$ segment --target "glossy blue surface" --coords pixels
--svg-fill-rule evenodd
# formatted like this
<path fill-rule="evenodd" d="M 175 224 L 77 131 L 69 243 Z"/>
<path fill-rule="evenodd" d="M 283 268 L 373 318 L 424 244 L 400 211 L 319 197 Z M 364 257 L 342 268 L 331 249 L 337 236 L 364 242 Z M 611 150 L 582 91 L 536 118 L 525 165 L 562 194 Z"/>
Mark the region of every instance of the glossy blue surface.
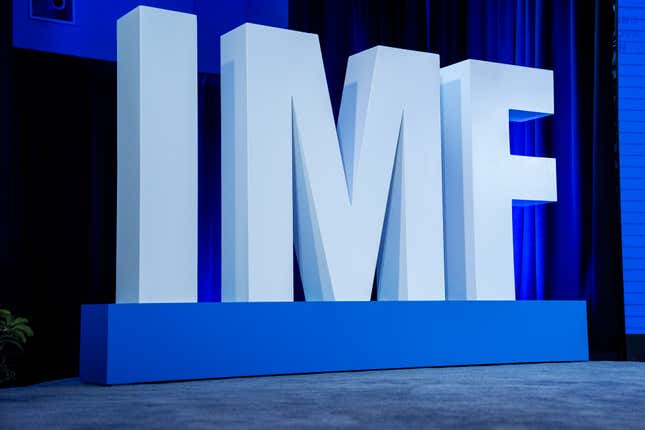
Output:
<path fill-rule="evenodd" d="M 396 368 L 528 362 L 579 361 L 588 359 L 586 309 L 584 301 L 471 301 L 467 302 L 437 301 L 433 302 L 327 302 L 151 304 L 83 305 L 82 312 L 80 377 L 85 383 L 114 384 L 260 375 Z"/>

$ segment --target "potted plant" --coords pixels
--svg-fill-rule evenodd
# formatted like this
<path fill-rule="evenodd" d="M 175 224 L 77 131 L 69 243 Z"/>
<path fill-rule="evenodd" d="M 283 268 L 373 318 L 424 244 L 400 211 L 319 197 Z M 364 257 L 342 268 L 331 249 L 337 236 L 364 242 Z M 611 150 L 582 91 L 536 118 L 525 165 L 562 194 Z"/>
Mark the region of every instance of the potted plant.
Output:
<path fill-rule="evenodd" d="M 19 353 L 23 352 L 23 349 L 28 337 L 33 336 L 33 330 L 29 327 L 27 318 L 17 317 L 13 316 L 9 310 L 4 309 L 0 309 L 0 386 L 12 382 L 15 377 L 15 372 L 11 370 L 8 363 L 8 359 L 11 354 Z"/>

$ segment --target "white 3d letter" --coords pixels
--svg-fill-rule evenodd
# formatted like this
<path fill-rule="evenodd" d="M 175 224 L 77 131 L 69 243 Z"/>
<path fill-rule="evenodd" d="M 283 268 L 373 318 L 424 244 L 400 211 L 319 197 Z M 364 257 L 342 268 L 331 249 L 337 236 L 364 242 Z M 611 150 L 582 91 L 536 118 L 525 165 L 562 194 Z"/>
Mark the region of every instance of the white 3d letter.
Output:
<path fill-rule="evenodd" d="M 441 69 L 442 124 L 444 159 L 444 192 L 446 256 L 446 282 L 448 299 L 463 299 L 515 300 L 513 261 L 512 204 L 537 204 L 557 200 L 555 159 L 510 155 L 509 121 L 525 121 L 553 113 L 553 75 L 551 71 L 469 60 Z"/>
<path fill-rule="evenodd" d="M 293 301 L 293 250 L 294 242 L 307 300 L 369 300 L 378 259 L 378 299 L 444 299 L 439 91 L 439 60 L 437 55 L 382 47 L 374 48 L 350 57 L 336 134 L 317 35 L 246 24 L 222 37 L 222 292 L 224 301 Z"/>
<path fill-rule="evenodd" d="M 116 303 L 171 302 L 197 302 L 197 53 L 196 16 L 146 7 L 138 7 L 118 20 L 118 163 L 117 186 L 117 252 Z"/>

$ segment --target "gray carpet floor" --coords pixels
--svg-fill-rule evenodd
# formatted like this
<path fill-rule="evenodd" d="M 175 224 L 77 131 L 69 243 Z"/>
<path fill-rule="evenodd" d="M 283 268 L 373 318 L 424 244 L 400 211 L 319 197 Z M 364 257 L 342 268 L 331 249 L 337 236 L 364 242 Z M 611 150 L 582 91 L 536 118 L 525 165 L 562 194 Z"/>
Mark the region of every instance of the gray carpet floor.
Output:
<path fill-rule="evenodd" d="M 645 363 L 625 362 L 585 362 L 414 369 L 264 377 L 105 387 L 85 385 L 74 379 L 25 387 L 0 390 L 0 429 L 92 428 L 203 429 L 240 428 L 261 429 L 272 428 L 421 428 L 570 429 L 645 429 Z"/>

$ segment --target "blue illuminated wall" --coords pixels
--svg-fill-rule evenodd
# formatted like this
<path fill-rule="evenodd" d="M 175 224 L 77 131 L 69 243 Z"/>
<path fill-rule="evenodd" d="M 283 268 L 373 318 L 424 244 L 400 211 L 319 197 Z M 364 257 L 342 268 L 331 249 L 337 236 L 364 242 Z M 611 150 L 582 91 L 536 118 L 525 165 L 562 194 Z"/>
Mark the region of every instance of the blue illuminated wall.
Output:
<path fill-rule="evenodd" d="M 116 20 L 139 4 L 197 14 L 198 18 L 198 48 L 199 68 L 201 72 L 219 73 L 219 36 L 246 22 L 250 22 L 287 28 L 288 22 L 288 0 L 75 0 L 75 24 L 69 24 L 34 20 L 29 17 L 29 0 L 13 0 L 13 43 L 16 47 L 111 61 L 116 60 Z"/>
<path fill-rule="evenodd" d="M 641 0 L 618 0 L 618 91 L 619 143 L 621 182 L 622 229 L 626 334 L 645 334 L 645 3 Z"/>

